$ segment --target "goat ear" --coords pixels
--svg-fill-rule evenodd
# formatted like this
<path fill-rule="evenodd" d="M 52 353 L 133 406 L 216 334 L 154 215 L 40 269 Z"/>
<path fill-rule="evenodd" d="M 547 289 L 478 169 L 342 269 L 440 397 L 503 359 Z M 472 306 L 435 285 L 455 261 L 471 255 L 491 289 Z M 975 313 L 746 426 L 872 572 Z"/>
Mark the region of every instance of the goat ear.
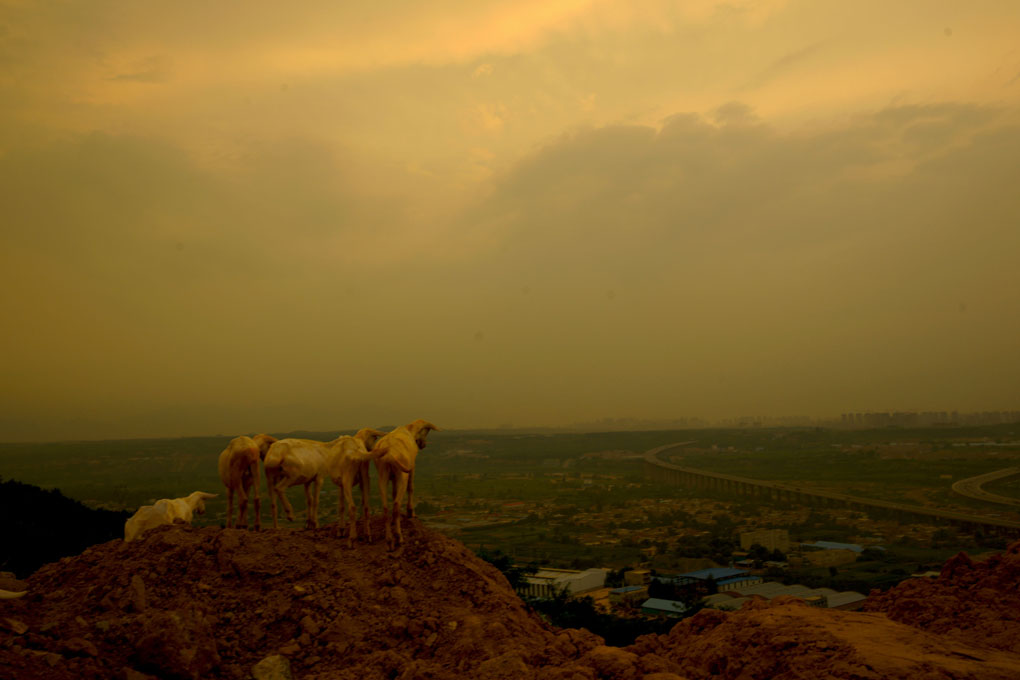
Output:
<path fill-rule="evenodd" d="M 218 494 L 214 494 L 205 492 L 198 492 L 201 499 L 209 499 L 217 497 Z"/>

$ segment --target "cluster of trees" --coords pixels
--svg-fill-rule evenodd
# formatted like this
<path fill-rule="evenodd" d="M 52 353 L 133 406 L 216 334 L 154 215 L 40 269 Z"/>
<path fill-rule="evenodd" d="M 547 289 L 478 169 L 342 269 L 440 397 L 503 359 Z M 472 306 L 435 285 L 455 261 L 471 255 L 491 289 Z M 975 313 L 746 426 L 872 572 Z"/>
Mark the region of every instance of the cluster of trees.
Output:
<path fill-rule="evenodd" d="M 632 644 L 638 636 L 652 633 L 665 634 L 676 624 L 675 620 L 660 618 L 634 617 L 621 617 L 598 610 L 592 597 L 571 598 L 565 589 L 550 598 L 524 600 L 528 605 L 548 622 L 562 628 L 584 628 L 603 637 L 610 646 L 624 646 Z M 537 572 L 537 565 L 516 566 L 510 557 L 497 550 L 491 553 L 482 549 L 477 555 L 501 571 L 515 590 L 525 583 L 526 577 Z M 624 569 L 609 572 L 606 585 L 622 584 Z"/>
<path fill-rule="evenodd" d="M 620 617 L 597 610 L 592 597 L 570 598 L 565 591 L 550 599 L 527 600 L 527 603 L 545 619 L 554 625 L 563 628 L 584 628 L 604 638 L 607 644 L 613 646 L 626 646 L 634 643 L 638 636 L 649 634 L 667 634 L 676 623 L 676 619 L 637 617 Z"/>
<path fill-rule="evenodd" d="M 712 581 L 693 582 L 681 584 L 664 579 L 653 578 L 648 587 L 648 597 L 682 602 L 688 606 L 688 613 L 692 613 L 700 608 L 701 597 L 718 592 Z"/>
<path fill-rule="evenodd" d="M 534 564 L 523 566 L 516 566 L 510 556 L 504 554 L 498 550 L 491 553 L 483 549 L 477 553 L 478 557 L 488 562 L 501 571 L 508 581 L 510 585 L 515 591 L 526 582 L 527 576 L 535 574 L 538 570 L 538 566 Z"/>
<path fill-rule="evenodd" d="M 752 544 L 748 550 L 748 558 L 754 561 L 755 568 L 761 568 L 765 561 L 786 562 L 786 555 L 781 551 L 777 549 L 771 551 L 759 544 Z"/>
<path fill-rule="evenodd" d="M 62 557 L 79 554 L 86 548 L 97 543 L 123 538 L 124 524 L 131 513 L 90 508 L 66 496 L 58 489 L 47 490 L 12 480 L 4 481 L 0 480 L 0 514 L 4 519 L 3 539 L 0 543 L 0 571 L 11 571 L 19 578 L 24 578 L 44 564 L 55 561 Z"/>
<path fill-rule="evenodd" d="M 738 541 L 731 536 L 719 535 L 703 536 L 684 536 L 679 539 L 677 545 L 677 553 L 680 557 L 693 558 L 707 557 L 717 564 L 725 565 L 729 563 L 733 553 L 739 546 Z"/>

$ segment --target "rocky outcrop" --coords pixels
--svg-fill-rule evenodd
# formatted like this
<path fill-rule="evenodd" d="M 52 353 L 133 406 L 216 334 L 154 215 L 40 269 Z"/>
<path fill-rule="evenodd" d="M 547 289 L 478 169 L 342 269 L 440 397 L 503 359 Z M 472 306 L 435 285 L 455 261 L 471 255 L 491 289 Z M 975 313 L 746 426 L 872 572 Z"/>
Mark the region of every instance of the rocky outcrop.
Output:
<path fill-rule="evenodd" d="M 946 562 L 937 578 L 916 578 L 905 581 L 885 593 L 873 592 L 865 603 L 865 610 L 884 613 L 891 619 L 928 632 L 937 633 L 968 644 L 1020 654 L 1020 543 L 1015 543 L 1003 553 L 991 556 L 985 561 L 975 562 L 963 552 Z"/>
<path fill-rule="evenodd" d="M 136 542 L 111 541 L 42 568 L 26 580 L 30 593 L 21 599 L 0 601 L 0 666 L 16 678 L 184 678 L 412 679 L 665 680 L 708 678 L 1020 678 L 1020 656 L 1008 648 L 994 649 L 896 622 L 883 614 L 822 611 L 790 602 L 762 603 L 735 613 L 706 611 L 680 623 L 667 635 L 645 637 L 629 648 L 607 647 L 602 639 L 584 630 L 559 630 L 547 625 L 518 599 L 500 573 L 457 542 L 409 521 L 405 546 L 394 554 L 380 542 L 347 549 L 328 529 L 248 531 L 182 526 L 160 527 Z"/>
<path fill-rule="evenodd" d="M 693 680 L 716 678 L 730 679 L 813 678 L 933 680 L 947 678 L 966 678 L 974 680 L 1005 680 L 1016 676 L 1020 662 L 1018 656 L 992 650 L 980 650 L 966 644 L 948 641 L 940 636 L 921 632 L 880 615 L 813 608 L 791 598 L 784 601 L 780 598 L 771 602 L 759 600 L 734 613 L 705 610 L 675 626 L 668 635 L 642 638 L 629 649 L 641 657 L 654 654 L 680 667 Z"/>

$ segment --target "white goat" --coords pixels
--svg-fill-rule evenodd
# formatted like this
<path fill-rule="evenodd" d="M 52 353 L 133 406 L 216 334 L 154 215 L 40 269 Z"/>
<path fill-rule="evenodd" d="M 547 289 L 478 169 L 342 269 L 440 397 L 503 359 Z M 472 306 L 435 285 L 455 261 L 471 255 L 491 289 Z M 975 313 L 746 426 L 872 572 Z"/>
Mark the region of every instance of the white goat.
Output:
<path fill-rule="evenodd" d="M 138 538 L 143 532 L 164 524 L 185 523 L 190 524 L 194 514 L 203 514 L 205 510 L 205 500 L 216 497 L 216 494 L 197 491 L 184 498 L 170 499 L 160 499 L 154 504 L 140 507 L 133 516 L 125 522 L 125 543 Z"/>
<path fill-rule="evenodd" d="M 219 475 L 227 490 L 227 529 L 234 526 L 233 508 L 234 494 L 238 495 L 238 512 L 236 525 L 241 528 L 247 528 L 247 503 L 250 492 L 254 507 L 254 525 L 256 530 L 262 529 L 260 512 L 261 504 L 260 494 L 261 478 L 259 472 L 259 461 L 265 458 L 270 447 L 277 440 L 270 435 L 260 434 L 253 437 L 240 436 L 233 439 L 219 456 L 218 467 Z"/>
<path fill-rule="evenodd" d="M 264 460 L 264 464 L 272 510 L 274 528 L 278 527 L 278 501 L 283 504 L 287 518 L 292 522 L 295 518 L 294 511 L 284 492 L 288 488 L 299 484 L 304 486 L 306 505 L 306 528 L 319 529 L 318 509 L 322 486 L 327 475 L 342 480 L 337 483 L 342 485 L 344 464 L 340 461 L 347 456 L 353 437 L 341 436 L 330 442 L 301 439 L 283 439 L 272 444 Z M 367 436 L 373 440 L 384 433 L 366 429 L 359 432 L 363 445 Z M 374 458 L 366 453 L 365 462 Z M 357 456 L 356 445 L 353 455 Z"/>
<path fill-rule="evenodd" d="M 300 484 L 304 486 L 306 505 L 306 528 L 318 528 L 318 501 L 324 479 L 327 443 L 312 440 L 289 438 L 280 440 L 272 444 L 264 460 L 264 467 L 272 510 L 273 528 L 278 528 L 278 509 L 277 500 L 282 502 L 288 520 L 293 521 L 295 517 L 293 508 L 284 493 L 285 489 Z"/>
<path fill-rule="evenodd" d="M 361 486 L 362 514 L 366 539 L 371 542 L 368 501 L 369 485 L 369 461 L 386 453 L 382 451 L 375 453 L 370 452 L 379 437 L 385 436 L 384 432 L 364 427 L 353 436 L 342 436 L 330 444 L 326 456 L 326 464 L 327 474 L 340 489 L 338 500 L 338 519 L 334 534 L 338 537 L 345 518 L 345 506 L 349 515 L 348 528 L 348 547 L 352 547 L 357 536 L 355 506 L 352 487 L 356 484 Z"/>
<path fill-rule="evenodd" d="M 406 493 L 407 500 L 407 517 L 414 517 L 413 501 L 413 485 L 416 456 L 426 445 L 426 437 L 431 430 L 439 431 L 438 427 L 427 421 L 419 419 L 407 425 L 399 427 L 378 440 L 372 453 L 384 454 L 375 458 L 384 519 L 385 533 L 387 545 L 390 549 L 395 549 L 403 540 L 400 522 L 400 505 Z M 392 485 L 392 515 L 388 515 L 387 485 Z"/>

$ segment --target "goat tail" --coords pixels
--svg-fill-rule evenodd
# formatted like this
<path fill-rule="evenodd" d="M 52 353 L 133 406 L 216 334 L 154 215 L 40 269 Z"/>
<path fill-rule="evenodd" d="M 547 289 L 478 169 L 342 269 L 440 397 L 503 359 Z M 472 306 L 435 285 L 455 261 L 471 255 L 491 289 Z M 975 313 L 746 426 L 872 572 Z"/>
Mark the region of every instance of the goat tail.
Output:
<path fill-rule="evenodd" d="M 261 459 L 260 452 L 258 446 L 251 446 L 244 449 L 242 457 L 244 467 L 245 466 L 249 466 L 253 463 L 258 463 Z"/>
<path fill-rule="evenodd" d="M 264 467 L 267 469 L 281 467 L 283 460 L 283 450 L 279 448 L 270 448 L 263 462 Z"/>
<path fill-rule="evenodd" d="M 384 462 L 392 465 L 406 474 L 409 474 L 413 468 L 409 468 L 407 467 L 394 457 L 391 456 L 387 457 L 391 448 L 387 445 L 383 445 L 385 446 L 373 448 L 369 453 L 370 456 L 380 462 Z"/>
<path fill-rule="evenodd" d="M 0 589 L 0 599 L 14 599 L 22 597 L 26 595 L 27 591 L 11 591 Z"/>
<path fill-rule="evenodd" d="M 407 467 L 394 457 L 390 457 L 386 461 L 406 474 L 410 474 L 414 469 Z"/>

